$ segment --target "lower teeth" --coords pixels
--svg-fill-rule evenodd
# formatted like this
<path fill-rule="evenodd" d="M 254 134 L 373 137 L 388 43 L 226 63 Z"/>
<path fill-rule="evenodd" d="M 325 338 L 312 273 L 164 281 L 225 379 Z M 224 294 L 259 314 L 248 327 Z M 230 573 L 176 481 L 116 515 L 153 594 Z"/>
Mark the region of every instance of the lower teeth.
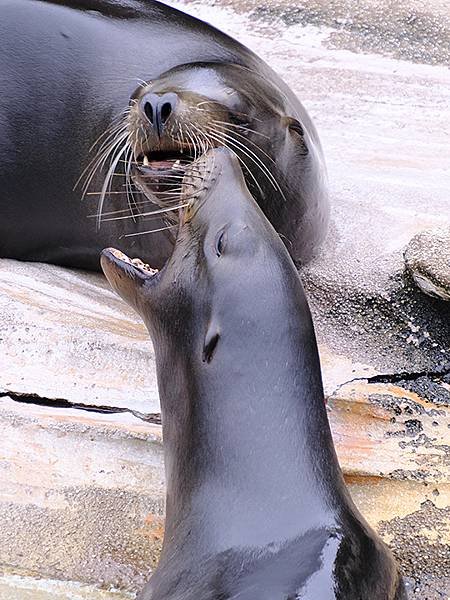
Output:
<path fill-rule="evenodd" d="M 135 266 L 152 274 L 156 274 L 158 271 L 158 269 L 152 269 L 148 264 L 144 263 L 141 259 L 137 258 L 133 258 L 135 259 L 131 259 L 131 263 Z"/>

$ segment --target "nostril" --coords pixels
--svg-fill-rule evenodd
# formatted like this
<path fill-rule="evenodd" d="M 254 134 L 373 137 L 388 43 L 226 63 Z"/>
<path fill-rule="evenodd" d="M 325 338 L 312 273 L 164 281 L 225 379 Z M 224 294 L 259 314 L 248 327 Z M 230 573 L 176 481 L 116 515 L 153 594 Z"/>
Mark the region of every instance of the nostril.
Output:
<path fill-rule="evenodd" d="M 177 106 L 178 98 L 175 93 L 166 93 L 162 95 L 151 92 L 144 94 L 140 101 L 139 110 L 141 115 L 146 118 L 153 127 L 158 136 L 162 135 L 167 122 L 171 116 L 175 111 Z"/>
<path fill-rule="evenodd" d="M 164 124 L 172 113 L 172 106 L 170 102 L 166 102 L 161 106 L 160 110 L 161 122 Z"/>
<path fill-rule="evenodd" d="M 150 102 L 145 102 L 144 107 L 144 112 L 147 117 L 152 124 L 153 124 L 154 120 L 154 113 L 152 105 Z"/>

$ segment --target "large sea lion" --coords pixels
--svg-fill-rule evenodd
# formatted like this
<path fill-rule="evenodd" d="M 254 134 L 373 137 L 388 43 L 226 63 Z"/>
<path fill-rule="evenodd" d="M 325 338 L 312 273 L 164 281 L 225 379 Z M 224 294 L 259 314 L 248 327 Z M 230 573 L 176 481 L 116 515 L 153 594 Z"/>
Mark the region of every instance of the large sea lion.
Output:
<path fill-rule="evenodd" d="M 302 104 L 274 72 L 248 49 L 211 26 L 163 4 L 149 0 L 0 0 L 0 257 L 49 262 L 92 269 L 98 268 L 98 252 L 107 245 L 119 245 L 124 251 L 136 253 L 159 267 L 170 253 L 174 223 L 166 209 L 179 205 L 179 184 L 186 166 L 211 146 L 228 146 L 239 157 L 250 191 L 282 237 L 295 261 L 308 261 L 325 235 L 328 218 L 328 203 L 325 185 L 326 173 L 318 136 Z M 154 230 L 152 237 L 142 233 Z"/>
<path fill-rule="evenodd" d="M 365 522 L 347 492 L 336 457 L 326 413 L 316 341 L 306 298 L 294 264 L 278 236 L 250 195 L 236 159 L 227 149 L 210 150 L 196 168 L 209 172 L 196 187 L 196 180 L 185 179 L 189 204 L 182 211 L 174 252 L 159 273 L 113 249 L 105 250 L 100 261 L 112 288 L 142 316 L 154 342 L 162 415 L 167 487 L 165 538 L 159 565 L 138 600 L 402 600 L 406 598 L 403 583 L 390 551 Z"/>

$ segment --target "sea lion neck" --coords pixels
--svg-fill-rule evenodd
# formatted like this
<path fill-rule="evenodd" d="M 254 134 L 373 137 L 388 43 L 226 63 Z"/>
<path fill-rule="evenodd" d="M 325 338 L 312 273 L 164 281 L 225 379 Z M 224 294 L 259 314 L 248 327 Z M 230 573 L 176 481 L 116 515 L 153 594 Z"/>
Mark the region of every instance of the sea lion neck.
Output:
<path fill-rule="evenodd" d="M 174 536 L 180 546 L 189 538 L 204 546 L 201 550 L 206 553 L 244 544 L 258 546 L 299 535 L 310 529 L 334 525 L 333 505 L 336 487 L 342 485 L 327 419 L 314 332 L 300 282 L 296 280 L 292 292 L 278 297 L 274 302 L 272 320 L 256 330 L 239 318 L 235 325 L 226 322 L 232 313 L 216 312 L 208 322 L 210 340 L 217 329 L 220 337 L 212 359 L 208 364 L 200 355 L 201 335 L 194 339 L 192 350 L 176 353 L 176 364 L 165 364 L 165 357 L 174 360 L 173 348 L 157 355 L 168 487 L 167 508 L 168 539 Z M 207 540 L 192 529 L 203 520 L 214 522 L 214 539 Z M 276 315 L 292 315 L 287 319 L 278 319 Z"/>

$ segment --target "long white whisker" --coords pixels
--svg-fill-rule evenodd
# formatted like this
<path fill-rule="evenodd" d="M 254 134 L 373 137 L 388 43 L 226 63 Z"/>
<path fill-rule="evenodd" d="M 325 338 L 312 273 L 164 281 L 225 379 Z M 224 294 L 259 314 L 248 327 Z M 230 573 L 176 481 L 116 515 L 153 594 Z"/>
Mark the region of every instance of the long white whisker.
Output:
<path fill-rule="evenodd" d="M 259 135 L 267 139 L 270 139 L 270 136 L 267 135 L 262 133 L 243 125 L 240 125 L 225 121 L 223 121 L 212 119 L 211 122 L 215 124 L 221 125 L 225 125 L 227 126 L 236 128 L 249 132 Z"/>
<path fill-rule="evenodd" d="M 107 160 L 110 154 L 112 154 L 117 146 L 127 139 L 128 135 L 124 133 L 111 143 L 111 146 L 99 154 L 97 154 L 82 173 L 76 183 L 74 188 L 75 190 L 80 181 L 85 174 L 88 174 L 85 182 L 83 186 L 82 194 L 83 198 L 91 182 L 97 171 L 103 167 Z"/>
<path fill-rule="evenodd" d="M 208 134 L 215 139 L 224 145 L 229 147 L 230 145 L 235 147 L 252 161 L 258 167 L 275 189 L 279 191 L 285 201 L 286 199 L 278 183 L 267 167 L 257 155 L 236 139 L 231 140 L 228 135 L 224 138 L 220 132 L 209 130 Z"/>
<path fill-rule="evenodd" d="M 269 160 L 272 164 L 276 164 L 275 163 L 274 159 L 263 150 L 263 149 L 250 139 L 237 132 L 230 130 L 225 127 L 221 127 L 219 131 L 225 136 L 232 139 L 236 138 L 233 136 L 237 136 L 246 142 L 251 144 Z M 227 133 L 224 132 L 229 132 Z"/>
<path fill-rule="evenodd" d="M 173 207 L 158 209 L 157 210 L 140 213 L 136 216 L 143 217 L 157 215 L 159 215 L 170 212 L 174 212 L 179 209 L 188 206 L 188 203 L 183 203 Z M 107 221 L 111 221 L 126 220 L 134 217 L 134 215 L 124 215 L 126 216 L 113 217 L 104 219 L 103 217 L 102 220 L 103 222 Z"/>
<path fill-rule="evenodd" d="M 101 194 L 99 201 L 99 206 L 98 210 L 99 216 L 97 220 L 97 227 L 99 230 L 101 223 L 101 215 L 105 197 L 110 186 L 115 169 L 120 159 L 127 147 L 126 145 L 117 155 L 116 158 L 112 159 L 110 167 L 106 176 L 102 187 Z"/>
<path fill-rule="evenodd" d="M 142 232 L 139 232 L 128 234 L 121 235 L 119 239 L 138 236 L 154 233 L 174 228 L 178 227 L 178 224 L 173 224 L 175 225 L 171 225 L 160 228 L 154 230 L 150 230 Z"/>

